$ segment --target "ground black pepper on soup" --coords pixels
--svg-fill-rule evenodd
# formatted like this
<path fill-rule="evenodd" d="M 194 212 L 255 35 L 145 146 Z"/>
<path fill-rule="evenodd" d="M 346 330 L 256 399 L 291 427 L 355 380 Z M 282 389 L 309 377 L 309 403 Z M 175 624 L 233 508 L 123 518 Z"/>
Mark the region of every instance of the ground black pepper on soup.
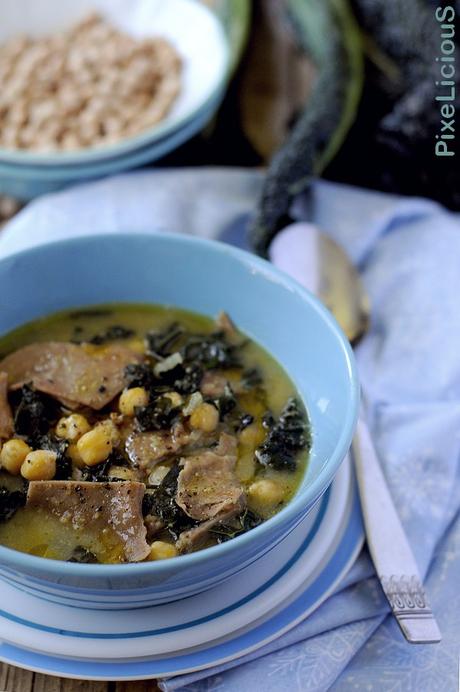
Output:
<path fill-rule="evenodd" d="M 170 307 L 123 304 L 68 311 L 26 325 L 0 339 L 0 544 L 42 557 L 85 563 L 118 563 L 169 558 L 215 545 L 251 530 L 280 510 L 292 497 L 304 476 L 310 445 L 310 433 L 306 412 L 287 374 L 269 354 L 239 331 L 224 312 L 215 320 Z"/>

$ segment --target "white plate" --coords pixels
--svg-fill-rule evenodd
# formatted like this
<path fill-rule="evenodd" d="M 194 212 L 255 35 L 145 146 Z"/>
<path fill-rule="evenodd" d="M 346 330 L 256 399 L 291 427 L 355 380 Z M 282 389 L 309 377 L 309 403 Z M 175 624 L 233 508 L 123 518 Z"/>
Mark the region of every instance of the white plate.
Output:
<path fill-rule="evenodd" d="M 175 603 L 138 610 L 118 612 L 85 611 L 44 602 L 0 582 L 0 603 L 5 604 L 0 612 L 0 659 L 8 663 L 54 675 L 92 679 L 137 679 L 168 676 L 208 667 L 243 655 L 267 643 L 292 627 L 314 610 L 333 591 L 355 559 L 362 545 L 363 537 L 360 510 L 350 464 L 344 463 L 332 485 L 313 512 L 276 549 L 220 586 L 204 593 Z"/>
<path fill-rule="evenodd" d="M 5 162 L 39 165 L 83 164 L 129 152 L 142 146 L 151 144 L 188 123 L 197 113 L 221 91 L 226 80 L 229 64 L 229 46 L 223 27 L 216 15 L 196 0 L 99 0 L 80 0 L 76 2 L 57 0 L 16 0 L 2 5 L 2 20 L 0 26 L 0 42 L 17 33 L 24 33 L 39 36 L 68 27 L 92 11 L 99 11 L 116 26 L 136 37 L 157 36 L 165 37 L 175 46 L 183 61 L 182 86 L 181 92 L 166 117 L 154 127 L 134 137 L 125 139 L 117 144 L 74 152 L 36 153 L 31 151 L 0 149 L 0 159 Z"/>

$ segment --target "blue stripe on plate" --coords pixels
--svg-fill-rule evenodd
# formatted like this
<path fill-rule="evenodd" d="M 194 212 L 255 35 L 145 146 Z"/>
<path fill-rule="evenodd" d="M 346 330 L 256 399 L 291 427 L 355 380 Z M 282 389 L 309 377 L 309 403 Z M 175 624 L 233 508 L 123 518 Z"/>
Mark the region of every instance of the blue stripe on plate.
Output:
<path fill-rule="evenodd" d="M 77 638 L 92 639 L 130 639 L 142 637 L 155 636 L 190 628 L 205 623 L 222 616 L 240 607 L 265 591 L 286 573 L 299 559 L 311 542 L 318 531 L 328 505 L 330 497 L 330 489 L 328 489 L 323 496 L 317 517 L 310 531 L 305 540 L 294 554 L 277 573 L 248 595 L 227 607 L 201 618 L 178 625 L 152 630 L 124 633 L 88 633 L 52 627 L 33 622 L 19 617 L 0 608 L 0 616 L 11 621 L 40 631 Z"/>
<path fill-rule="evenodd" d="M 258 648 L 297 621 L 329 593 L 340 581 L 356 557 L 363 543 L 363 530 L 360 506 L 355 487 L 353 505 L 344 534 L 334 554 L 316 580 L 286 608 L 262 624 L 234 639 L 200 651 L 176 656 L 152 659 L 147 661 L 99 662 L 67 659 L 40 654 L 11 645 L 5 644 L 0 645 L 0 660 L 28 669 L 38 670 L 46 673 L 88 679 L 112 680 L 117 679 L 140 679 L 166 677 L 206 668 L 243 655 L 251 650 Z"/>

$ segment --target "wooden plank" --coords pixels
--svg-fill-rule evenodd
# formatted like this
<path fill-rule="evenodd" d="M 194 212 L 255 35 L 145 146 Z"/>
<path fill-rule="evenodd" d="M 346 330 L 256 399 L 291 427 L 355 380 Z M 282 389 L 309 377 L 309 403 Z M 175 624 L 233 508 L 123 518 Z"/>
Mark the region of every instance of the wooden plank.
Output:
<path fill-rule="evenodd" d="M 35 673 L 34 684 L 31 692 L 108 692 L 108 683 L 104 682 L 100 682 L 83 680 L 78 680 L 59 678 Z"/>
<path fill-rule="evenodd" d="M 159 692 L 159 689 L 154 680 L 142 680 L 144 681 L 126 682 L 118 682 L 115 688 L 116 692 Z"/>
<path fill-rule="evenodd" d="M 160 692 L 155 680 L 149 680 L 130 682 L 102 682 L 59 678 L 26 671 L 15 667 L 0 663 L 0 692 Z"/>
<path fill-rule="evenodd" d="M 0 664 L 0 692 L 32 692 L 33 688 L 33 681 L 34 673 L 1 663 Z"/>

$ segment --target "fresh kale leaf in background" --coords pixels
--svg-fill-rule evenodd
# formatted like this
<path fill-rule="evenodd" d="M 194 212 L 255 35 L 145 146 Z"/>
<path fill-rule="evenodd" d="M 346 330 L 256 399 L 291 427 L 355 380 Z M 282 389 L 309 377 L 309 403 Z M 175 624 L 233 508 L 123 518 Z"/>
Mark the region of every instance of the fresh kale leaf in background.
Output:
<path fill-rule="evenodd" d="M 460 192 L 458 188 L 458 141 L 456 145 L 456 157 L 435 157 L 436 134 L 441 135 L 440 102 L 435 100 L 440 91 L 436 81 L 442 79 L 437 58 L 441 57 L 442 27 L 435 10 L 449 4 L 430 0 L 287 0 L 282 3 L 274 3 L 282 6 L 296 32 L 298 43 L 315 66 L 313 85 L 303 108 L 281 148 L 271 158 L 264 187 L 251 228 L 251 242 L 259 254 L 265 254 L 272 237 L 288 221 L 291 202 L 297 193 L 307 189 L 314 178 L 319 176 L 391 192 L 432 197 L 454 209 L 460 209 Z M 458 52 L 460 4 L 457 0 L 454 26 L 456 46 L 456 113 L 460 112 L 460 56 Z"/>

